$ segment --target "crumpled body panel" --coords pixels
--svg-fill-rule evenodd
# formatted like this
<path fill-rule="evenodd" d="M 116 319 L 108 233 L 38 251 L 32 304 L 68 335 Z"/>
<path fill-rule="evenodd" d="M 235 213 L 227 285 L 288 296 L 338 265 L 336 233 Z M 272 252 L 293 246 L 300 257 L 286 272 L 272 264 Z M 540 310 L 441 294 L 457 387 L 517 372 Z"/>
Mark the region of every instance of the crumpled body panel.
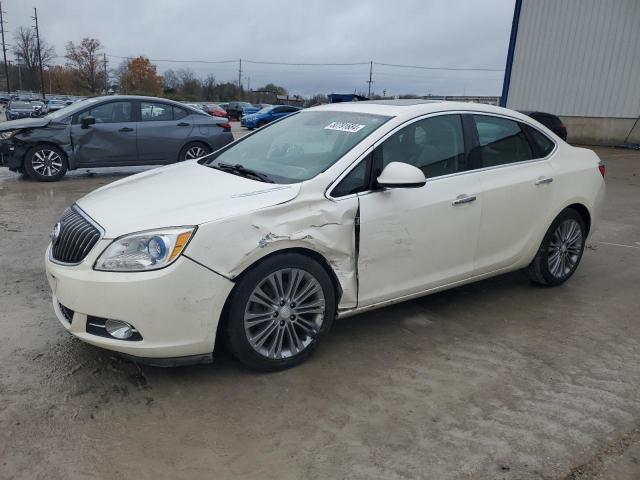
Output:
<path fill-rule="evenodd" d="M 340 284 L 342 294 L 339 304 L 340 309 L 357 307 L 357 270 L 355 222 L 358 211 L 358 198 L 335 201 L 309 192 L 306 196 L 303 192 L 293 201 L 265 208 L 236 217 L 208 223 L 200 226 L 198 231 L 185 254 L 232 281 L 252 264 L 269 254 L 291 248 L 304 248 L 322 255 L 332 269 Z M 202 240 L 216 238 L 216 242 Z"/>

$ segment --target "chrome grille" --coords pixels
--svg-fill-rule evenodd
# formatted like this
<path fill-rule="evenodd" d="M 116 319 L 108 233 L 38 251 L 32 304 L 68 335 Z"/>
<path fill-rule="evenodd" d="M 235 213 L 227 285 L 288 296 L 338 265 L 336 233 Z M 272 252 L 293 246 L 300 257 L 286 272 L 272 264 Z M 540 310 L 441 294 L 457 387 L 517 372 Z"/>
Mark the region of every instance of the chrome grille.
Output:
<path fill-rule="evenodd" d="M 84 216 L 77 211 L 75 207 L 71 207 L 64 212 L 59 222 L 60 228 L 58 236 L 52 246 L 52 255 L 53 259 L 59 262 L 73 264 L 80 263 L 86 256 L 100 238 L 100 232 L 98 228 Z"/>

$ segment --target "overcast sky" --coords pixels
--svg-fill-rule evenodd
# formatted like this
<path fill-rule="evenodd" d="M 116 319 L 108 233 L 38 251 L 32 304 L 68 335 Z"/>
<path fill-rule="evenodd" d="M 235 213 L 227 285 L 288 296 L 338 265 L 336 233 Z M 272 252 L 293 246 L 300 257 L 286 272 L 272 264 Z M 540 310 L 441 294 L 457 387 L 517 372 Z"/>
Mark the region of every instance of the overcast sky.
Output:
<path fill-rule="evenodd" d="M 495 69 L 501 71 L 445 71 L 373 66 L 373 92 L 395 94 L 500 95 L 513 11 L 514 0 L 248 0 L 241 1 L 187 0 L 110 0 L 105 2 L 78 0 L 2 0 L 9 44 L 14 28 L 32 23 L 33 7 L 37 7 L 42 37 L 63 57 L 68 40 L 78 41 L 87 36 L 98 38 L 103 44 L 107 54 L 117 56 L 145 55 L 153 60 L 235 60 L 230 64 L 176 63 L 156 61 L 160 73 L 169 68 L 191 68 L 201 78 L 212 72 L 218 81 L 238 81 L 238 58 L 245 60 L 300 63 L 340 63 L 367 62 L 366 65 L 336 66 L 299 66 L 254 64 L 243 61 L 243 86 L 255 88 L 270 82 L 285 86 L 291 93 L 303 94 L 366 91 L 369 72 L 368 61 L 437 67 Z M 110 66 L 115 67 L 121 60 L 110 56 Z"/>

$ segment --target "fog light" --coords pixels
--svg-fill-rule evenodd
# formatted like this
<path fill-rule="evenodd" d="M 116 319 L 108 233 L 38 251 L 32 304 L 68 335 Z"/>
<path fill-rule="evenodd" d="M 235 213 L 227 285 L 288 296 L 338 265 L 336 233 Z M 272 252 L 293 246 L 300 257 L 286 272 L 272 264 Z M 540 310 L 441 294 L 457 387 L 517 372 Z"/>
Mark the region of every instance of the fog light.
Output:
<path fill-rule="evenodd" d="M 107 319 L 104 325 L 106 330 L 111 336 L 115 338 L 124 340 L 130 338 L 133 334 L 133 327 L 127 323 L 123 321 Z"/>

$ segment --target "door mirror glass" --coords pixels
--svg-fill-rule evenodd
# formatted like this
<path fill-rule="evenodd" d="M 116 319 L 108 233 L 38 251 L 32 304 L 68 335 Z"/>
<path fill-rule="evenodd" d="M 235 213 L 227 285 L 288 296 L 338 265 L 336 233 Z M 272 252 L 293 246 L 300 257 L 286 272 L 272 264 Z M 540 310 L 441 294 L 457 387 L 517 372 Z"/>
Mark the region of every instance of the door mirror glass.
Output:
<path fill-rule="evenodd" d="M 81 128 L 85 129 L 89 128 L 90 125 L 95 125 L 96 121 L 95 117 L 91 116 L 87 116 L 81 119 Z"/>
<path fill-rule="evenodd" d="M 426 177 L 420 169 L 412 165 L 406 163 L 396 162 L 390 162 L 384 169 L 377 179 L 377 186 L 384 188 L 418 188 L 424 186 L 426 183 Z"/>

